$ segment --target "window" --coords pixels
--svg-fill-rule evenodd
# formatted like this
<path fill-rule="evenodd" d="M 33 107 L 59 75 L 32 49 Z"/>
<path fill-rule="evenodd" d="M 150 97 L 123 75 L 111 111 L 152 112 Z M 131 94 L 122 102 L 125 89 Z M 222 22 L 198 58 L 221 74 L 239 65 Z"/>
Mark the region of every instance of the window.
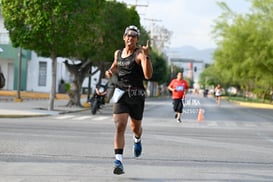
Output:
<path fill-rule="evenodd" d="M 10 43 L 9 34 L 7 33 L 2 33 L 1 31 L 0 36 L 0 44 L 9 44 Z"/>
<path fill-rule="evenodd" d="M 47 70 L 47 62 L 39 62 L 39 75 L 38 86 L 46 86 Z"/>
<path fill-rule="evenodd" d="M 4 20 L 2 16 L 0 16 L 0 44 L 9 44 L 10 42 L 9 33 L 4 26 Z"/>

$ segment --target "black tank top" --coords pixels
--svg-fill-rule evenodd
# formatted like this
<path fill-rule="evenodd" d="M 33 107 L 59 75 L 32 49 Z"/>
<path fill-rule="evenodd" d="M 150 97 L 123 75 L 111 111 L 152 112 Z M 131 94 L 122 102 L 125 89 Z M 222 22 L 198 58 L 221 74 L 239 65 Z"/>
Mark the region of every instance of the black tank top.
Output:
<path fill-rule="evenodd" d="M 144 74 L 141 65 L 136 62 L 135 60 L 136 54 L 138 50 L 136 48 L 135 51 L 129 56 L 125 58 L 122 58 L 121 55 L 121 49 L 118 53 L 118 59 L 117 57 L 118 66 L 118 79 L 117 86 L 120 88 L 125 90 L 131 87 L 132 88 L 144 89 L 143 82 L 144 78 Z"/>

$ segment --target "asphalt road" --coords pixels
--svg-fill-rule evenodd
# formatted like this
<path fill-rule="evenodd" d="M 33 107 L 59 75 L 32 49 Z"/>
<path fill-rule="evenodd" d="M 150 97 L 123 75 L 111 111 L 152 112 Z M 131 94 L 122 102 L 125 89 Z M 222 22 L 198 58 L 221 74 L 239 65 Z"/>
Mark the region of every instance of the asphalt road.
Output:
<path fill-rule="evenodd" d="M 237 182 L 248 181 L 252 182 L 273 181 L 273 114 L 272 110 L 247 108 L 242 107 L 223 101 L 220 106 L 216 105 L 213 98 L 205 98 L 194 96 L 188 96 L 185 105 L 182 123 L 176 123 L 170 99 L 147 99 L 143 123 L 143 155 L 137 159 L 133 157 L 132 148 L 132 136 L 129 126 L 126 132 L 126 145 L 124 155 L 124 162 L 125 174 L 118 176 L 112 174 L 114 156 L 113 151 L 113 140 L 114 128 L 110 106 L 106 106 L 101 112 L 94 116 L 89 111 L 44 117 L 6 119 L 0 119 L 0 182 L 74 182 L 107 181 L 146 181 L 150 182 L 177 181 L 200 181 L 204 182 L 219 181 L 228 181 Z M 203 121 L 197 121 L 199 108 L 203 110 Z"/>

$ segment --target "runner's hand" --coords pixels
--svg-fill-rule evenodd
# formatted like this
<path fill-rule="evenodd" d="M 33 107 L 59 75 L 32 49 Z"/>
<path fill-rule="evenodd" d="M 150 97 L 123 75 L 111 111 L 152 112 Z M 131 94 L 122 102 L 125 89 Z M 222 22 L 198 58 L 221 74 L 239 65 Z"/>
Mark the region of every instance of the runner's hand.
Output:
<path fill-rule="evenodd" d="M 149 47 L 150 42 L 148 39 L 145 46 L 142 46 L 142 51 L 145 56 L 149 56 L 149 51 L 150 45 Z"/>

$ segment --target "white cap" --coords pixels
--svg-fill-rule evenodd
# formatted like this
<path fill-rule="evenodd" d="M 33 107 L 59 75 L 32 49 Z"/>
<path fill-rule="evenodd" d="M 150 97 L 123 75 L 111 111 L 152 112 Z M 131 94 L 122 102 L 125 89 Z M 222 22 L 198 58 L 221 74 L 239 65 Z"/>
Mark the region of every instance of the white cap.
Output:
<path fill-rule="evenodd" d="M 131 30 L 136 32 L 138 37 L 140 36 L 140 32 L 138 28 L 134 25 L 129 25 L 131 26 L 126 27 L 124 34 L 124 35 L 129 34 L 127 33 Z"/>

